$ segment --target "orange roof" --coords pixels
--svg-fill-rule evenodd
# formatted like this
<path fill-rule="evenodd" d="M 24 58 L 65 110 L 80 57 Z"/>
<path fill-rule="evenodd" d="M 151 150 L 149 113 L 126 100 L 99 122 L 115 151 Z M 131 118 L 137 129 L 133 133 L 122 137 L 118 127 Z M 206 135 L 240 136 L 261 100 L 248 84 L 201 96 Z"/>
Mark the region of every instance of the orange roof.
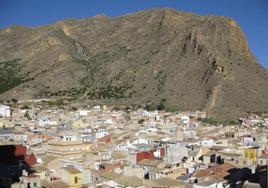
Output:
<path fill-rule="evenodd" d="M 47 140 L 51 138 L 52 137 L 46 134 L 29 134 L 28 137 L 28 139 L 41 138 L 42 138 Z"/>
<path fill-rule="evenodd" d="M 196 177 L 204 177 L 208 176 L 213 178 L 216 179 L 220 180 L 229 175 L 230 175 L 229 170 L 235 168 L 234 166 L 228 163 L 224 163 L 224 164 L 219 165 L 205 169 L 202 169 L 195 172 L 194 175 Z"/>
<path fill-rule="evenodd" d="M 218 180 L 223 180 L 226 176 L 230 175 L 230 173 L 224 171 L 222 172 L 213 174 L 215 175 L 209 176 L 212 178 Z"/>
<path fill-rule="evenodd" d="M 268 153 L 264 153 L 260 155 L 259 158 L 261 158 L 268 159 Z"/>
<path fill-rule="evenodd" d="M 202 177 L 209 176 L 213 175 L 213 170 L 209 169 L 202 169 L 200 170 L 199 170 L 194 173 L 194 177 Z"/>
<path fill-rule="evenodd" d="M 113 138 L 109 135 L 107 135 L 98 139 L 98 142 L 110 143 L 112 139 Z"/>
<path fill-rule="evenodd" d="M 225 171 L 230 171 L 228 170 L 232 169 L 236 167 L 229 163 L 224 163 L 222 164 L 221 164 L 217 166 L 215 167 L 217 167 L 224 170 Z"/>

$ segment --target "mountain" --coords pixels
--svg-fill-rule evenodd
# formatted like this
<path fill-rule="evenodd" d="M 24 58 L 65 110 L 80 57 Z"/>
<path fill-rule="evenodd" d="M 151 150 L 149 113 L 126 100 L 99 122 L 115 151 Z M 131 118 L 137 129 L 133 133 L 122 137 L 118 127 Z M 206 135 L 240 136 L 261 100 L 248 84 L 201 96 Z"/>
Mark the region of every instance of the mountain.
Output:
<path fill-rule="evenodd" d="M 20 26 L 13 26 L 0 30 L 0 95 L 1 99 L 16 98 L 22 99 L 52 97 L 73 97 L 78 100 L 105 100 L 117 104 L 123 104 L 134 105 L 145 104 L 170 110 L 206 110 L 209 115 L 220 120 L 236 118 L 246 112 L 259 111 L 268 111 L 268 72 L 257 61 L 250 51 L 243 33 L 237 23 L 230 18 L 217 16 L 204 16 L 167 9 L 151 9 L 117 17 L 108 17 L 104 15 L 98 15 L 92 18 L 77 20 L 65 20 L 49 25 L 32 28 Z"/>

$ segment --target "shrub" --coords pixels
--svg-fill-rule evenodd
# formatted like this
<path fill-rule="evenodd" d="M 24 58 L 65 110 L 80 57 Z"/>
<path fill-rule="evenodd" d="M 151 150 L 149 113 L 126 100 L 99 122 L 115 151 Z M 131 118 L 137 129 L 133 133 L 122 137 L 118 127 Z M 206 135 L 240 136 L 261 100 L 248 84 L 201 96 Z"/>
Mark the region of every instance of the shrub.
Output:
<path fill-rule="evenodd" d="M 138 122 L 138 124 L 143 124 L 145 120 L 144 119 L 140 119 Z"/>
<path fill-rule="evenodd" d="M 199 118 L 196 120 L 203 122 L 204 123 L 213 124 L 217 124 L 218 122 L 214 119 L 210 117 L 205 117 L 207 118 Z"/>
<path fill-rule="evenodd" d="M 27 110 L 24 114 L 24 117 L 28 119 L 30 119 L 30 116 L 28 111 Z"/>

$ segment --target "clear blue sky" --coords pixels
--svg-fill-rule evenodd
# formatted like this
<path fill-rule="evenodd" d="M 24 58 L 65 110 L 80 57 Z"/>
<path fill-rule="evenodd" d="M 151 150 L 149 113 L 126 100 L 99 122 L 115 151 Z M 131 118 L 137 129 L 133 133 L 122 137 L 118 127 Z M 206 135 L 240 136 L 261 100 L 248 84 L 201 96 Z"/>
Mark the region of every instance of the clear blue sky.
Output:
<path fill-rule="evenodd" d="M 240 25 L 246 35 L 251 49 L 259 61 L 264 67 L 268 68 L 268 0 L 0 0 L 0 28 L 2 28 L 15 24 L 30 26 L 37 26 L 47 24 L 66 18 L 81 18 L 90 17 L 99 14 L 105 14 L 109 16 L 115 16 L 155 7 L 167 7 L 199 14 L 221 15 L 230 17 L 236 20 Z"/>

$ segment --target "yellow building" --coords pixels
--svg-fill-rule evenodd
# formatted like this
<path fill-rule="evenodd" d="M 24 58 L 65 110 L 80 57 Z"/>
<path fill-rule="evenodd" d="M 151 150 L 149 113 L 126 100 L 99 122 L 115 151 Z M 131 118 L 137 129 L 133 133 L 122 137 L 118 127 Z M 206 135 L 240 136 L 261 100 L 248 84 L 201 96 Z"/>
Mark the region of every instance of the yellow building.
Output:
<path fill-rule="evenodd" d="M 83 176 L 82 172 L 73 166 L 71 165 L 69 165 L 69 166 L 61 168 L 60 171 L 60 176 L 63 181 L 68 184 L 70 188 L 81 188 L 83 184 Z"/>
<path fill-rule="evenodd" d="M 257 160 L 257 149 L 255 148 L 244 148 L 244 158 L 248 161 L 253 164 L 255 164 Z"/>
<path fill-rule="evenodd" d="M 83 119 L 79 119 L 79 120 L 74 121 L 72 125 L 74 128 L 85 128 L 86 126 L 86 124 L 81 120 Z"/>

